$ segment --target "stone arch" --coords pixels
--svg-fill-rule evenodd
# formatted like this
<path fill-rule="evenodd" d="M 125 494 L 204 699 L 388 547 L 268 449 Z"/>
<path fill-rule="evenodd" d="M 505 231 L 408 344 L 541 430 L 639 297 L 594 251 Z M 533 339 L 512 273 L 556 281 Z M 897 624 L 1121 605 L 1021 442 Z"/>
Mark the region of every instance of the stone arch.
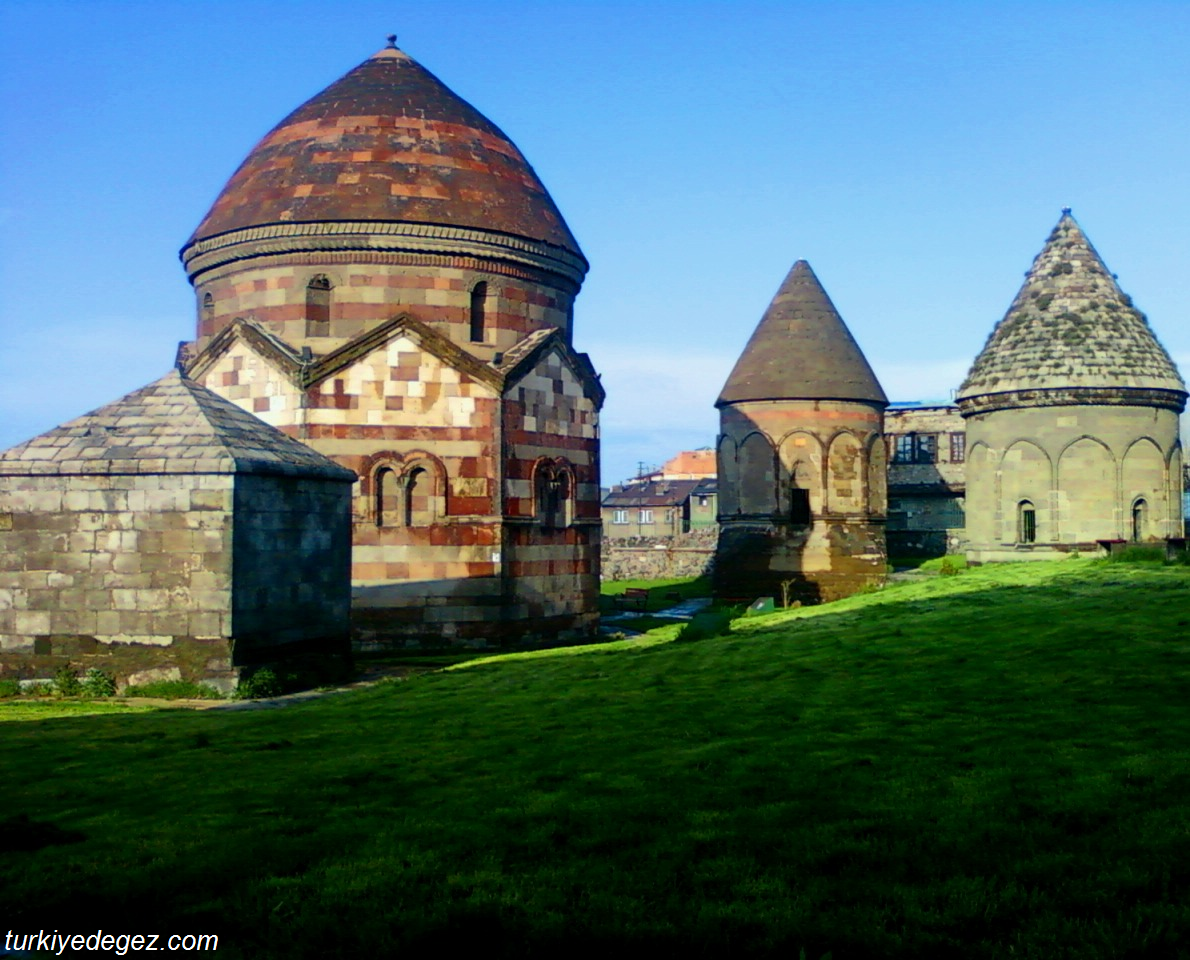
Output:
<path fill-rule="evenodd" d="M 779 483 L 780 494 L 779 511 L 796 525 L 804 525 L 823 512 L 823 451 L 822 444 L 818 437 L 806 431 L 793 431 L 783 437 L 778 447 Z"/>
<path fill-rule="evenodd" d="M 1056 498 L 1058 517 L 1058 537 L 1066 543 L 1088 543 L 1101 539 L 1115 539 L 1121 534 L 1117 491 L 1116 460 L 1107 444 L 1097 438 L 1085 435 L 1069 442 L 1062 451 L 1058 461 Z"/>
<path fill-rule="evenodd" d="M 738 483 L 739 511 L 746 515 L 771 515 L 777 511 L 776 485 L 777 481 L 776 454 L 769 437 L 755 430 L 743 439 L 739 447 L 738 456 Z"/>
<path fill-rule="evenodd" d="M 866 506 L 866 495 L 865 468 L 861 445 L 857 437 L 849 431 L 840 431 L 830 441 L 827 457 L 827 512 L 834 514 L 853 513 L 862 513 Z"/>
<path fill-rule="evenodd" d="M 739 513 L 738 480 L 738 450 L 735 442 L 730 436 L 721 435 L 717 445 L 717 473 L 719 481 L 718 512 L 721 517 L 729 517 Z"/>
<path fill-rule="evenodd" d="M 1156 539 L 1167 534 L 1165 520 L 1168 512 L 1166 502 L 1168 487 L 1168 462 L 1156 441 L 1149 437 L 1142 437 L 1134 441 L 1124 454 L 1120 469 L 1122 501 L 1126 507 L 1127 533 L 1129 539 Z M 1138 517 L 1136 509 L 1138 502 L 1144 504 Z M 1137 537 L 1138 529 L 1143 531 L 1143 536 Z"/>
<path fill-rule="evenodd" d="M 1034 441 L 1022 438 L 1014 441 L 1005 449 L 999 460 L 997 475 L 1001 508 L 999 512 L 1001 519 L 997 538 L 1004 542 L 1019 542 L 1019 504 L 1026 500 L 1033 506 L 1035 523 L 1035 542 L 1051 542 L 1057 538 L 1051 507 L 1051 493 L 1053 489 L 1053 464 L 1047 452 Z"/>

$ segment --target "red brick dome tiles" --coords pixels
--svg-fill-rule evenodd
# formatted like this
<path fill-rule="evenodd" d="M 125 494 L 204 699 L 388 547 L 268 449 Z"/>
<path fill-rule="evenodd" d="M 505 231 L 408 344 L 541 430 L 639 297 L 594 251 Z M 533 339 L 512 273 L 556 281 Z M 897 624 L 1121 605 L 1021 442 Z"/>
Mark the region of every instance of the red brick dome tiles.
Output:
<path fill-rule="evenodd" d="M 386 221 L 473 228 L 510 234 L 561 247 L 581 257 L 578 246 L 547 191 L 518 149 L 498 128 L 403 51 L 388 46 L 291 113 L 263 138 L 239 167 L 186 245 L 232 231 L 272 224 L 347 221 Z"/>

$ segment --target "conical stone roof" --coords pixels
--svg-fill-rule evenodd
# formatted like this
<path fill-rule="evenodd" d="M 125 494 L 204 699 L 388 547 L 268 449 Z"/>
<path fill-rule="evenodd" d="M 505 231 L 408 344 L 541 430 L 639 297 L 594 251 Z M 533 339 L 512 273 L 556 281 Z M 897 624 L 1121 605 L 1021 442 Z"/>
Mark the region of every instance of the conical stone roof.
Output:
<path fill-rule="evenodd" d="M 887 399 L 868 362 L 806 260 L 799 260 L 794 264 L 739 357 L 715 406 L 750 400 L 813 399 L 857 400 L 887 405 Z"/>
<path fill-rule="evenodd" d="M 272 224 L 377 221 L 404 222 L 496 231 L 554 245 L 581 257 L 581 251 L 550 196 L 522 154 L 502 131 L 404 52 L 392 45 L 374 55 L 288 115 L 250 152 L 183 249 L 183 256 L 198 241 L 229 232 Z"/>
<path fill-rule="evenodd" d="M 262 473 L 355 481 L 354 473 L 175 371 L 113 402 L 0 453 L 0 474 L 84 475 L 97 474 Z"/>
<path fill-rule="evenodd" d="M 1180 392 L 1179 406 L 1185 403 L 1185 386 L 1171 358 L 1153 334 L 1144 315 L 1134 307 L 1067 209 L 1035 260 L 1010 308 L 991 334 L 960 389 L 958 402 L 983 408 L 1028 405 L 1037 396 L 1021 398 L 1021 392 L 1089 390 L 1088 402 L 1113 391 Z"/>

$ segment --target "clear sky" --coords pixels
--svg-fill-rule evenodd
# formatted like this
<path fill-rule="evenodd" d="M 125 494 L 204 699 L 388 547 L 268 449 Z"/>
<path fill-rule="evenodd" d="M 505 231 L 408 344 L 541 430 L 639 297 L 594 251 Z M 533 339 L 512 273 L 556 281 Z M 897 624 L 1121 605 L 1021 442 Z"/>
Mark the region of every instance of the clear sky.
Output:
<path fill-rule="evenodd" d="M 713 403 L 734 361 L 793 261 L 808 259 L 894 400 L 949 399 L 1066 205 L 1179 363 L 1190 376 L 1190 268 L 1186 267 L 1190 190 L 1190 4 L 1183 2 L 848 2 L 647 2 L 469 2 L 416 4 L 238 0 L 127 2 L 0 0 L 0 392 L 0 449 L 133 390 L 169 370 L 177 342 L 193 336 L 194 302 L 176 254 L 244 155 L 281 117 L 384 45 L 386 34 L 510 135 L 548 187 L 593 266 L 576 307 L 576 346 L 590 354 L 609 392 L 603 418 L 605 484 L 687 448 L 713 444 L 718 425 Z"/>

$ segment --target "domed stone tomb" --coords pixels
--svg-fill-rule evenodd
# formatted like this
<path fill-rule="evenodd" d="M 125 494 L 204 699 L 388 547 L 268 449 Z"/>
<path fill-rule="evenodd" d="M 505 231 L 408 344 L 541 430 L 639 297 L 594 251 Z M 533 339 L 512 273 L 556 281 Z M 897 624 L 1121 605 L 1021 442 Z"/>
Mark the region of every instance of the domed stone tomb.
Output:
<path fill-rule="evenodd" d="M 353 512 L 353 626 L 358 646 L 451 642 L 481 645 L 587 635 L 596 624 L 599 562 L 598 415 L 604 394 L 589 359 L 572 346 L 573 305 L 588 264 L 548 192 L 518 149 L 500 129 L 392 42 L 283 119 L 246 157 L 180 253 L 196 293 L 197 337 L 180 352 L 189 375 L 357 473 Z"/>

